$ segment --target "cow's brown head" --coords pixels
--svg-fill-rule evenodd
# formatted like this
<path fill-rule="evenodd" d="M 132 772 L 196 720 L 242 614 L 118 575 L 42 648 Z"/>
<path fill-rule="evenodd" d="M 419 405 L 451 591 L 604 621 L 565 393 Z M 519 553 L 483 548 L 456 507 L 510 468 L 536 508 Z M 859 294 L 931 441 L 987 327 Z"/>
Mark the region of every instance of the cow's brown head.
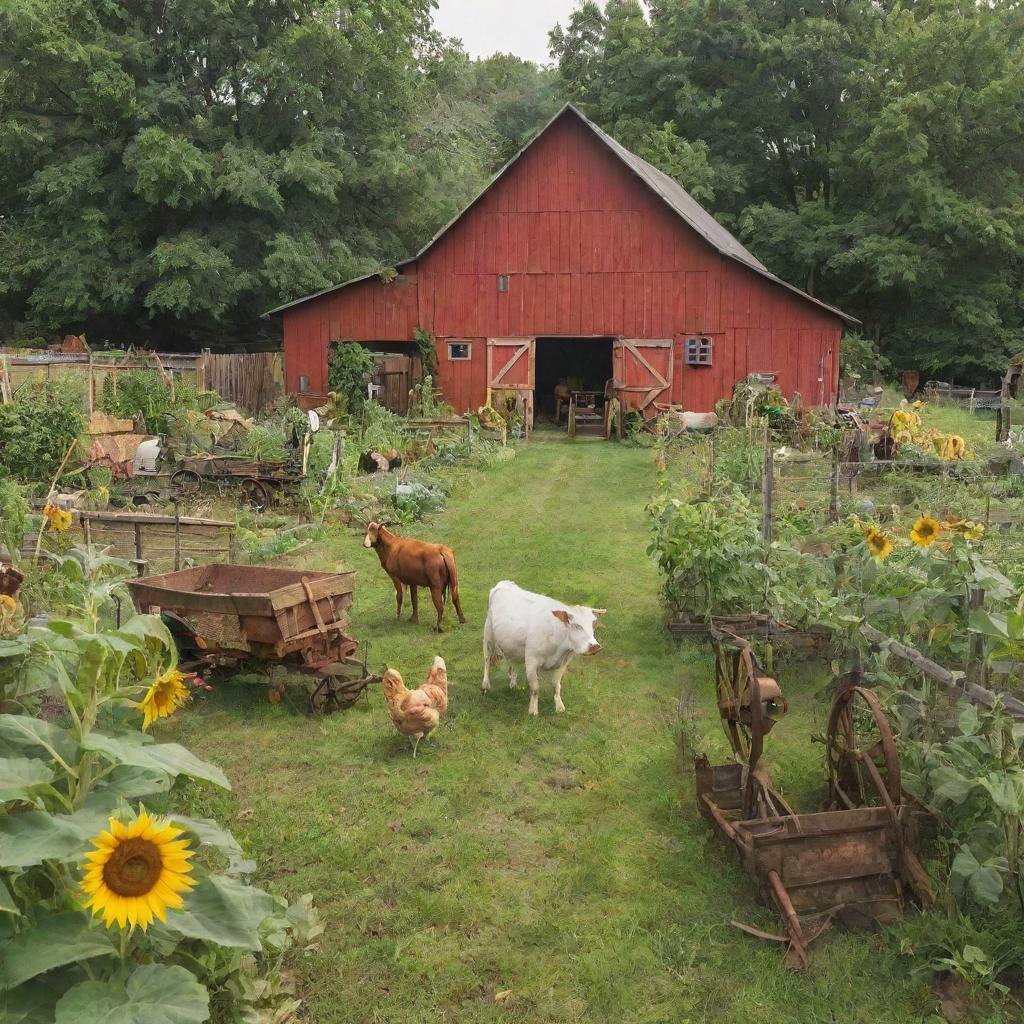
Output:
<path fill-rule="evenodd" d="M 369 548 L 376 547 L 379 542 L 380 532 L 382 528 L 380 523 L 374 522 L 370 522 L 367 527 L 366 533 L 364 537 L 364 547 Z"/>

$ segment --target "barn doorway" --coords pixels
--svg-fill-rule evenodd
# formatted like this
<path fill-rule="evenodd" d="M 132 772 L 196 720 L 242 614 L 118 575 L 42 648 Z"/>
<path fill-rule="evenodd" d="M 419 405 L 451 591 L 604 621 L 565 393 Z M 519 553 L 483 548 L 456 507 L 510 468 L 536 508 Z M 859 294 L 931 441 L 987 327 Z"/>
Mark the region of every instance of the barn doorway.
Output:
<path fill-rule="evenodd" d="M 603 398 L 606 383 L 613 377 L 613 339 L 609 337 L 537 337 L 535 365 L 535 419 L 554 423 L 556 419 L 556 385 L 566 385 L 570 391 L 591 392 Z M 565 423 L 566 409 L 561 410 L 561 422 Z"/>

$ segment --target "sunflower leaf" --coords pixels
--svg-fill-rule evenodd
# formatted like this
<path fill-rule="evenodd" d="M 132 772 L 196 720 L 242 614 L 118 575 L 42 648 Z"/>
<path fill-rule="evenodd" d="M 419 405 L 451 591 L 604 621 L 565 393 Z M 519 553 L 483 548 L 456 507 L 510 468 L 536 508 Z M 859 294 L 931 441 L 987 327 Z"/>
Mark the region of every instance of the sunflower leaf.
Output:
<path fill-rule="evenodd" d="M 276 902 L 268 893 L 229 877 L 220 875 L 210 875 L 184 897 L 184 909 L 167 912 L 166 928 L 186 937 L 209 941 L 224 946 L 258 951 L 262 946 L 259 931 L 260 925 L 278 909 Z"/>
<path fill-rule="evenodd" d="M 53 750 L 67 762 L 76 758 L 76 743 L 68 732 L 55 724 L 23 715 L 5 715 L 0 715 L 0 741 L 20 747 L 35 746 Z"/>
<path fill-rule="evenodd" d="M 144 1020 L 148 1024 L 201 1024 L 209 1018 L 209 996 L 205 987 L 184 967 L 173 965 L 152 964 L 138 967 L 123 986 L 113 982 L 85 981 L 70 989 L 59 1001 L 56 1008 L 56 1024 L 77 1024 L 87 1020 L 92 1024 L 135 1024 Z"/>
<path fill-rule="evenodd" d="M 78 911 L 65 911 L 36 921 L 32 927 L 16 934 L 5 946 L 3 958 L 0 962 L 0 988 L 13 988 L 32 978 L 54 968 L 99 956 L 117 955 L 109 935 L 105 930 L 91 926 L 89 915 Z"/>
<path fill-rule="evenodd" d="M 0 868 L 27 867 L 39 864 L 46 860 L 62 860 L 82 852 L 90 838 L 107 825 L 107 807 L 90 807 L 68 815 L 34 811 L 0 817 Z"/>
<path fill-rule="evenodd" d="M 8 758 L 0 758 L 0 802 L 16 800 L 32 800 L 39 788 L 47 786 L 54 778 L 55 773 L 42 761 L 34 758 L 22 757 Z"/>
<path fill-rule="evenodd" d="M 145 745 L 129 741 L 125 738 L 116 738 L 93 732 L 83 740 L 83 748 L 97 752 L 110 759 L 113 763 L 160 770 L 175 775 L 183 774 L 190 777 L 208 781 L 225 789 L 231 789 L 230 784 L 220 768 L 199 759 L 183 746 L 174 743 Z"/>

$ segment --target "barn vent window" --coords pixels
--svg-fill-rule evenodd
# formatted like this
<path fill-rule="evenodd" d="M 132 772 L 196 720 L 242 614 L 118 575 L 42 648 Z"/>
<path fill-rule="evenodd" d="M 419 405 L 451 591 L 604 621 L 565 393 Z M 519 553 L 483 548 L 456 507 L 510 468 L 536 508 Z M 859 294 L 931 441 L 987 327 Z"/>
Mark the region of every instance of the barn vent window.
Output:
<path fill-rule="evenodd" d="M 450 361 L 463 361 L 470 360 L 471 356 L 471 347 L 469 342 L 448 342 L 448 357 Z"/>
<path fill-rule="evenodd" d="M 498 292 L 508 292 L 509 288 L 509 275 L 505 274 L 498 275 Z"/>
<path fill-rule="evenodd" d="M 712 366 L 712 339 L 708 337 L 697 337 L 695 338 L 687 338 L 685 342 L 685 364 L 696 366 Z"/>

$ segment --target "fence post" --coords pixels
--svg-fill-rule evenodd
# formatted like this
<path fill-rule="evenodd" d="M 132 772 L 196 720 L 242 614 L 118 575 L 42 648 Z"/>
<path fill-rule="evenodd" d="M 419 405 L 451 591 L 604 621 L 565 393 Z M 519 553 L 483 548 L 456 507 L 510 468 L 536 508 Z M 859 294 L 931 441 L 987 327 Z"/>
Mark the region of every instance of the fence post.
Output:
<path fill-rule="evenodd" d="M 766 544 L 771 543 L 772 535 L 772 507 L 774 464 L 770 430 L 766 424 L 765 433 L 764 456 L 762 483 L 762 538 Z"/>
<path fill-rule="evenodd" d="M 986 669 L 984 655 L 984 644 L 982 634 L 971 632 L 970 637 L 965 673 L 969 681 L 983 684 L 986 679 Z M 968 614 L 972 611 L 983 608 L 985 595 L 984 589 L 973 587 L 969 589 L 967 602 Z"/>
<path fill-rule="evenodd" d="M 829 522 L 834 523 L 838 521 L 838 497 L 840 466 L 840 452 L 838 447 L 833 449 L 830 479 L 830 488 L 829 509 L 828 516 Z"/>
<path fill-rule="evenodd" d="M 180 511 L 180 501 L 175 498 L 174 505 L 174 519 L 175 523 L 174 534 L 174 567 L 175 571 L 180 570 L 181 564 L 181 534 Z"/>

